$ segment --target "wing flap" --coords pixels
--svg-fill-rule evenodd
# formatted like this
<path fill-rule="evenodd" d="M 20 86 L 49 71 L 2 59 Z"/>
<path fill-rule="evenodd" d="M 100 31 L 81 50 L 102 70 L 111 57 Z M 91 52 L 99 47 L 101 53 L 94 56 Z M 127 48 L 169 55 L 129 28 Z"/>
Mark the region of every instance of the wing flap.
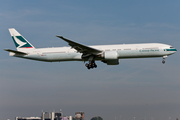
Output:
<path fill-rule="evenodd" d="M 71 47 L 75 49 L 79 52 L 85 54 L 94 54 L 95 55 L 102 52 L 103 51 L 94 48 L 88 47 L 90 46 L 86 46 L 82 44 L 80 44 L 78 43 L 65 38 L 61 36 L 55 36 L 58 37 L 67 42 Z"/>

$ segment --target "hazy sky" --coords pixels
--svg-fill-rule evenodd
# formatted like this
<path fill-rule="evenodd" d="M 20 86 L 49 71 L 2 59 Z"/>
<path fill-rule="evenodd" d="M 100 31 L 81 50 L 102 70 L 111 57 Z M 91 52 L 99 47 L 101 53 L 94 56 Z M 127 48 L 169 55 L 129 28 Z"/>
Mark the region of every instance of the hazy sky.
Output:
<path fill-rule="evenodd" d="M 162 58 L 138 59 L 126 59 L 120 60 L 120 64 L 116 66 L 108 66 L 101 62 L 97 62 L 98 68 L 89 70 L 85 67 L 83 62 L 59 62 L 51 63 L 34 61 L 11 57 L 8 52 L 4 51 L 5 48 L 16 49 L 9 33 L 8 28 L 15 28 L 31 43 L 37 48 L 44 47 L 55 47 L 68 46 L 68 44 L 54 35 L 60 35 L 86 45 L 107 44 L 136 43 L 148 43 L 155 42 L 169 44 L 180 50 L 180 0 L 163 0 L 163 2 L 159 0 L 115 0 L 111 1 L 103 0 L 93 0 L 89 1 L 79 0 L 70 1 L 52 0 L 3 0 L 0 5 L 0 39 L 1 43 L 0 60 L 0 120 L 5 120 L 9 118 L 12 120 L 17 116 L 40 116 L 42 110 L 49 112 L 55 110 L 61 109 L 65 115 L 70 115 L 74 116 L 75 112 L 84 111 L 86 120 L 96 116 L 100 116 L 105 120 L 121 120 L 137 120 L 166 120 L 180 118 L 180 57 L 179 51 L 166 59 L 166 64 L 161 64 Z"/>

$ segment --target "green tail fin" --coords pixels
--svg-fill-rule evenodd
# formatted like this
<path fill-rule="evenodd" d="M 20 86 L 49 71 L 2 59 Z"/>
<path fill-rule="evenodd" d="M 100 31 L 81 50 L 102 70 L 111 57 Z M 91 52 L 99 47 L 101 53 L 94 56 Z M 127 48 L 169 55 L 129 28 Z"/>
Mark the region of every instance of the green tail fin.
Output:
<path fill-rule="evenodd" d="M 15 45 L 17 49 L 17 50 L 24 49 L 34 49 L 34 46 L 30 43 L 18 32 L 13 28 L 10 28 L 9 31 L 13 40 Z"/>

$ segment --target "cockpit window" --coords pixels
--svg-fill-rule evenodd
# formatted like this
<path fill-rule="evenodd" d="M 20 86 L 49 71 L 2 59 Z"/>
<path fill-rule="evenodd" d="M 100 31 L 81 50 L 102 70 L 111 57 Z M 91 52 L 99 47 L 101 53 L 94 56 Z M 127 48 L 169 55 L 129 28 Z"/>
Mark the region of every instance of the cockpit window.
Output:
<path fill-rule="evenodd" d="M 171 46 L 170 48 L 175 48 Z"/>

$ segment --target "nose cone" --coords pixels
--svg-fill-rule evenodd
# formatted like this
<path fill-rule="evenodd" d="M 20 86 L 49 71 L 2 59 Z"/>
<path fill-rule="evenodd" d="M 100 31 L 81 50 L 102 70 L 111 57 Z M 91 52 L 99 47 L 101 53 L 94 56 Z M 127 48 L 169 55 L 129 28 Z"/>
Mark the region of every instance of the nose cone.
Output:
<path fill-rule="evenodd" d="M 173 51 L 174 49 L 174 53 L 177 52 L 177 49 L 174 48 Z"/>
<path fill-rule="evenodd" d="M 176 50 L 175 48 L 171 46 L 171 47 L 164 50 L 164 51 L 168 52 L 169 55 L 173 54 L 177 52 L 177 48 Z"/>
<path fill-rule="evenodd" d="M 177 52 L 177 49 L 173 48 L 171 49 L 169 50 L 171 50 L 173 54 Z"/>

